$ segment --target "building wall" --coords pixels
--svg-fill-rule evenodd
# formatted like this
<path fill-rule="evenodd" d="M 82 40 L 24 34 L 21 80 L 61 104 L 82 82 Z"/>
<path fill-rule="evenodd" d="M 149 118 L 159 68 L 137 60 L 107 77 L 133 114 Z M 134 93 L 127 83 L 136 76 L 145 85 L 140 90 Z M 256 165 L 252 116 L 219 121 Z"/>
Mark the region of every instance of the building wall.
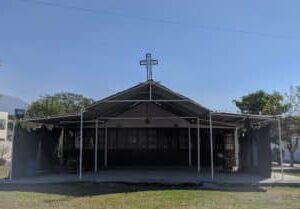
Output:
<path fill-rule="evenodd" d="M 3 142 L 7 141 L 7 136 L 8 120 L 8 113 L 6 112 L 0 112 L 0 143 L 1 141 Z"/>

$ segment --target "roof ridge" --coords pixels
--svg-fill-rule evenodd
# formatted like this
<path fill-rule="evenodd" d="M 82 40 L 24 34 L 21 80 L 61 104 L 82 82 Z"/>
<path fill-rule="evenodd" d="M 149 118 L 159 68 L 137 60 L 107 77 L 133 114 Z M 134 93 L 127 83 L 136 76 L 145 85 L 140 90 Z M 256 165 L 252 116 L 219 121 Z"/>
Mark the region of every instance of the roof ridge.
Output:
<path fill-rule="evenodd" d="M 131 90 L 142 87 L 146 85 L 147 85 L 148 81 L 144 82 L 143 82 L 136 85 L 128 88 L 124 90 L 118 92 L 114 94 L 103 98 L 85 107 L 85 109 L 88 109 L 102 102 L 111 100 L 113 98 L 121 95 L 125 93 L 130 91 Z"/>
<path fill-rule="evenodd" d="M 168 91 L 172 93 L 177 95 L 178 96 L 188 100 L 192 103 L 200 107 L 201 108 L 208 110 L 206 111 L 211 111 L 210 109 L 202 105 L 194 100 L 179 93 L 174 91 L 173 90 L 169 88 L 164 85 L 161 84 L 157 82 L 153 82 L 154 84 L 155 85 L 161 88 L 163 88 Z"/>

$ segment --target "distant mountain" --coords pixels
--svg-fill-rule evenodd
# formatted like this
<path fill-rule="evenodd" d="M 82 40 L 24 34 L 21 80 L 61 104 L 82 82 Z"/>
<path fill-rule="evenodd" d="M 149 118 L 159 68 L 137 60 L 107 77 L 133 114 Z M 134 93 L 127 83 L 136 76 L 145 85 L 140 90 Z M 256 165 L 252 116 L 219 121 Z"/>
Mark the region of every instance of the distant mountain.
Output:
<path fill-rule="evenodd" d="M 13 115 L 15 110 L 15 108 L 25 109 L 28 105 L 28 104 L 19 98 L 6 95 L 0 94 L 0 111 L 8 112 L 11 115 Z"/>

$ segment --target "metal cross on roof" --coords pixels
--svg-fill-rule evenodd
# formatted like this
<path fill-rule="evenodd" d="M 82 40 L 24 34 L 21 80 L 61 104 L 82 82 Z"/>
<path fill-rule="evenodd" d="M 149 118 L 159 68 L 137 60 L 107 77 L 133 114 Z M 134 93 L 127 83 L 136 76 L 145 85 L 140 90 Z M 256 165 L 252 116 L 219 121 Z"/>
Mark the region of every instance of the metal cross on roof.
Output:
<path fill-rule="evenodd" d="M 146 55 L 146 59 L 145 60 L 141 60 L 140 63 L 140 65 L 142 65 L 146 66 L 147 72 L 147 81 L 152 80 L 152 65 L 156 65 L 158 64 L 158 60 L 155 60 L 151 59 L 151 53 L 147 53 Z"/>

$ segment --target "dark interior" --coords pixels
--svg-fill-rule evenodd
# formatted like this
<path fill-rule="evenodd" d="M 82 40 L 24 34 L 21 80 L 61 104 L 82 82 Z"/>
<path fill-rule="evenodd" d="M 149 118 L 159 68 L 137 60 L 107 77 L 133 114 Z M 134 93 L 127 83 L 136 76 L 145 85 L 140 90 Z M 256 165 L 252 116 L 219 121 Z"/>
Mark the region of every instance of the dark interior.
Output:
<path fill-rule="evenodd" d="M 189 166 L 189 153 L 188 132 L 188 128 L 108 128 L 108 166 Z M 95 134 L 94 130 L 89 130 L 84 132 L 84 134 L 83 167 L 86 170 L 93 170 L 94 166 L 94 134 Z M 64 147 L 64 157 L 66 161 L 73 158 L 78 160 L 79 148 L 79 132 L 76 130 L 67 130 L 66 144 Z M 210 152 L 209 129 L 201 129 L 200 134 L 201 135 L 200 152 L 201 166 L 210 166 Z M 227 130 L 216 130 L 214 136 L 215 164 L 221 166 L 225 163 L 217 158 L 219 153 L 224 154 L 225 151 L 224 134 L 233 132 L 232 128 Z M 98 167 L 103 167 L 104 163 L 104 139 L 104 129 L 99 129 L 98 134 Z M 197 134 L 196 129 L 191 129 L 192 164 L 197 166 Z M 232 153 L 234 153 L 234 147 L 232 143 Z"/>

